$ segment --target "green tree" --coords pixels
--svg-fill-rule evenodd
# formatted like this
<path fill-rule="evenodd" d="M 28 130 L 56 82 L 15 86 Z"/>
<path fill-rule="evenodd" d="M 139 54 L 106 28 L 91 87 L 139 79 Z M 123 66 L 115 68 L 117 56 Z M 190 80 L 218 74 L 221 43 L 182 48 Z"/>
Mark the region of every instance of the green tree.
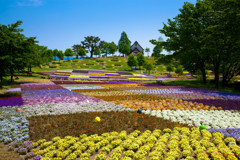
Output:
<path fill-rule="evenodd" d="M 102 45 L 101 52 L 106 54 L 105 55 L 107 58 L 107 55 L 111 54 L 114 55 L 114 54 L 117 50 L 117 46 L 114 42 L 108 43 L 109 42 L 104 42 L 103 47 Z"/>
<path fill-rule="evenodd" d="M 22 53 L 23 51 L 24 62 L 25 66 L 28 68 L 28 72 L 31 76 L 30 72 L 32 72 L 32 70 L 31 70 L 33 66 L 38 66 L 40 65 L 39 50 L 37 43 L 36 45 L 37 41 L 35 41 L 36 37 L 29 37 L 31 38 L 26 38 L 25 41 L 23 41 L 21 45 L 23 50 Z M 47 58 L 48 60 L 48 57 Z"/>
<path fill-rule="evenodd" d="M 140 69 L 141 71 L 141 66 L 143 66 L 143 64 L 144 64 L 146 60 L 143 54 L 139 52 L 137 55 L 137 62 Z"/>
<path fill-rule="evenodd" d="M 134 56 L 135 55 L 131 54 L 128 56 L 128 62 L 127 60 L 128 67 L 129 65 L 132 69 L 132 67 L 137 65 L 137 61 Z"/>
<path fill-rule="evenodd" d="M 81 41 L 82 44 L 85 49 L 90 52 L 90 57 L 92 58 L 95 51 L 97 49 L 101 48 L 104 43 L 104 41 L 100 41 L 100 38 L 99 37 L 89 36 L 87 37 L 83 37 L 86 39 L 83 41 Z"/>
<path fill-rule="evenodd" d="M 83 47 L 83 46 L 79 44 L 76 44 L 72 46 L 72 49 L 76 57 L 77 60 L 79 55 L 78 52 L 81 47 L 82 49 Z"/>
<path fill-rule="evenodd" d="M 94 55 L 98 56 L 97 55 L 100 57 L 101 53 L 100 49 L 96 49 L 94 52 Z"/>
<path fill-rule="evenodd" d="M 10 74 L 11 78 L 11 82 L 13 82 L 13 78 L 15 71 L 24 69 L 25 60 L 23 55 L 25 51 L 25 48 L 22 48 L 23 43 L 26 43 L 26 37 L 22 34 L 21 33 L 23 30 L 18 27 L 22 24 L 22 21 L 16 21 L 18 22 L 5 26 L 7 25 L 0 25 L 1 34 L 0 35 L 1 36 L 0 38 L 1 42 L 0 43 L 1 61 L 3 61 L 5 62 L 0 65 L 5 64 L 5 66 L 1 67 L 3 70 L 3 74 L 0 75 L 0 76 L 5 76 L 4 74 L 6 70 L 11 73 Z M 2 77 L 0 78 L 2 81 Z"/>
<path fill-rule="evenodd" d="M 153 51 L 152 56 L 155 57 L 160 57 L 162 50 L 163 52 L 163 47 L 162 43 L 163 41 L 162 37 L 159 37 L 158 40 L 152 39 L 154 40 L 150 40 L 150 42 L 154 45 L 156 46 L 153 48 Z"/>
<path fill-rule="evenodd" d="M 80 48 L 78 51 L 78 55 L 82 57 L 86 56 L 86 50 L 84 48 Z"/>
<path fill-rule="evenodd" d="M 166 68 L 170 75 L 170 72 L 173 72 L 174 70 L 174 68 L 172 64 L 167 65 L 167 68 Z"/>
<path fill-rule="evenodd" d="M 110 42 L 112 43 L 109 43 L 108 47 L 109 49 L 109 53 L 113 55 L 112 56 L 114 55 L 117 50 L 117 46 L 114 42 Z"/>
<path fill-rule="evenodd" d="M 203 31 L 208 24 L 206 22 L 207 12 L 206 8 L 209 8 L 200 4 L 199 8 L 194 8 L 194 5 L 188 2 L 185 2 L 183 8 L 179 12 L 181 13 L 172 20 L 168 19 L 168 25 L 164 24 L 163 29 L 159 29 L 160 33 L 164 34 L 168 39 L 164 42 L 160 42 L 160 45 L 163 45 L 165 50 L 169 51 L 173 51 L 173 54 L 175 58 L 179 59 L 184 68 L 190 72 L 194 72 L 199 69 L 202 73 L 203 77 L 203 83 L 206 84 L 206 72 L 205 74 L 206 69 L 207 57 L 205 53 L 208 52 L 203 50 L 202 46 L 202 37 Z"/>
<path fill-rule="evenodd" d="M 183 68 L 180 66 L 179 66 L 175 69 L 175 73 L 179 75 L 177 76 L 182 75 L 183 75 Z"/>
<path fill-rule="evenodd" d="M 66 55 L 69 61 L 69 57 L 74 55 L 74 54 L 71 48 L 67 48 L 64 53 L 65 57 Z"/>
<path fill-rule="evenodd" d="M 153 70 L 154 66 L 153 68 L 153 64 L 147 61 L 146 61 L 143 66 L 146 70 L 147 73 L 147 70 L 149 75 L 150 73 L 150 71 Z"/>
<path fill-rule="evenodd" d="M 119 40 L 118 44 L 118 48 L 119 52 L 123 54 L 124 55 L 129 55 L 130 53 L 130 41 L 127 36 L 126 32 L 123 31 L 121 34 L 120 40 Z"/>
<path fill-rule="evenodd" d="M 55 61 L 58 53 L 58 50 L 56 49 L 54 49 L 53 52 L 54 59 Z"/>
<path fill-rule="evenodd" d="M 147 52 L 149 58 L 149 56 L 150 48 L 146 48 L 145 51 L 146 52 Z"/>
<path fill-rule="evenodd" d="M 59 60 L 59 63 L 61 59 L 62 61 L 64 58 L 64 54 L 62 50 L 58 50 L 57 56 Z"/>

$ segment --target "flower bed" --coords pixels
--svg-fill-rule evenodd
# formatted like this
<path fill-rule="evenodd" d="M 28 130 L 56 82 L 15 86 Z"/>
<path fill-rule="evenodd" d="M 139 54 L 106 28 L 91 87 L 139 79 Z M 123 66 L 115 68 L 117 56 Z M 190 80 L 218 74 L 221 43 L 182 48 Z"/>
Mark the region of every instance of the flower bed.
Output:
<path fill-rule="evenodd" d="M 133 111 L 135 110 L 131 109 L 113 103 L 107 102 L 102 101 L 96 102 L 90 97 L 90 98 L 83 101 L 79 103 L 61 103 L 51 104 L 31 105 L 25 105 L 22 107 L 23 113 L 25 116 L 29 117 L 43 115 L 58 115 L 75 113 L 90 112 L 94 112 L 113 111 Z"/>
<path fill-rule="evenodd" d="M 143 113 L 152 115 L 153 116 L 160 117 L 164 119 L 169 120 L 172 122 L 185 123 L 183 124 L 193 125 L 198 127 L 202 125 L 205 125 L 207 129 L 212 128 L 240 128 L 240 114 L 236 112 L 224 111 L 225 110 L 215 111 L 217 110 L 209 111 L 202 110 L 198 111 L 192 110 L 187 111 L 175 110 L 177 111 L 169 110 L 145 110 L 147 111 L 143 111 Z"/>
<path fill-rule="evenodd" d="M 25 116 L 22 114 L 18 112 L 16 112 L 16 108 L 18 108 L 18 106 L 14 106 L 16 107 L 1 107 L 0 110 L 0 141 L 1 141 L 7 144 L 13 141 L 19 142 L 22 141 L 26 140 L 29 138 L 28 127 L 28 122 Z"/>
<path fill-rule="evenodd" d="M 220 133 L 211 133 L 206 130 L 201 131 L 196 128 L 176 127 L 172 129 L 167 128 L 163 130 L 156 129 L 152 131 L 148 130 L 143 131 L 135 130 L 128 135 L 126 131 L 116 132 L 109 132 L 98 135 L 97 134 L 89 136 L 85 134 L 75 137 L 76 136 L 54 137 L 48 141 L 44 138 L 32 143 L 28 141 L 21 145 L 22 146 L 30 145 L 34 146 L 30 153 L 34 151 L 34 159 L 42 158 L 45 159 L 60 159 L 86 159 L 103 160 L 107 159 L 109 160 L 116 159 L 129 160 L 133 159 L 137 160 L 146 159 L 155 160 L 164 159 L 168 160 L 177 159 L 229 159 L 236 160 L 240 158 L 240 146 L 236 144 L 235 140 L 230 138 L 226 138 Z M 12 146 L 16 146 L 16 144 L 12 144 Z"/>
<path fill-rule="evenodd" d="M 23 99 L 21 98 L 3 98 L 5 99 L 0 99 L 0 107 L 5 106 L 12 106 L 23 105 Z"/>
<path fill-rule="evenodd" d="M 78 136 L 81 134 L 85 134 L 89 135 L 96 134 L 101 134 L 107 132 L 115 131 L 120 132 L 121 130 L 125 130 L 129 133 L 137 129 L 138 130 L 143 131 L 148 129 L 151 130 L 157 129 L 172 128 L 178 126 L 188 126 L 183 124 L 179 125 L 180 124 L 158 118 L 154 116 L 139 114 L 137 112 L 121 111 L 108 111 L 106 112 L 95 112 L 81 113 L 60 115 L 56 115 L 36 116 L 28 118 L 29 122 L 29 127 L 30 139 L 34 141 L 38 140 L 42 138 L 49 140 L 56 136 L 62 137 L 71 135 L 72 136 Z M 95 117 L 101 117 L 101 122 L 94 122 Z M 81 117 L 81 120 L 78 119 Z"/>

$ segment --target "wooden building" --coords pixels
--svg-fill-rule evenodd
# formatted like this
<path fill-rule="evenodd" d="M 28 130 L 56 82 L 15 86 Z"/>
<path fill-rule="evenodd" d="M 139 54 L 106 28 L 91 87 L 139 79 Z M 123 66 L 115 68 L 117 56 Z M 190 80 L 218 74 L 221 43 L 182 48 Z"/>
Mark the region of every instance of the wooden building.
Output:
<path fill-rule="evenodd" d="M 130 53 L 131 53 L 135 56 L 138 54 L 136 53 L 140 53 L 138 52 L 143 53 L 144 49 L 141 47 L 137 41 L 135 41 L 131 47 L 130 45 Z"/>

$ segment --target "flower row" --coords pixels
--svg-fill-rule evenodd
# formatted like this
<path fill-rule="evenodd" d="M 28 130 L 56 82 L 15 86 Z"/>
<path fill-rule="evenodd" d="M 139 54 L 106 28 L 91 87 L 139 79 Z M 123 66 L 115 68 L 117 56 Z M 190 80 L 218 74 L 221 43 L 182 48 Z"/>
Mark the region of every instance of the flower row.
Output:
<path fill-rule="evenodd" d="M 133 111 L 135 110 L 131 109 L 112 103 L 103 101 L 97 102 L 95 102 L 90 99 L 86 99 L 86 100 L 79 103 L 57 103 L 49 104 L 29 105 L 24 105 L 22 108 L 23 114 L 27 117 L 43 115 L 55 115 L 70 114 L 75 113 L 90 112 L 94 112 L 113 111 Z"/>
<path fill-rule="evenodd" d="M 200 131 L 199 129 L 195 128 L 190 129 L 186 128 L 175 127 L 173 130 L 167 128 L 162 131 L 157 129 L 153 131 L 148 130 L 142 131 L 136 130 L 127 135 L 127 131 L 104 133 L 100 135 L 95 134 L 90 136 L 83 134 L 78 137 L 66 136 L 63 138 L 57 136 L 48 141 L 45 138 L 29 144 L 35 148 L 30 150 L 33 154 L 35 160 L 39 157 L 46 159 L 75 159 L 79 158 L 82 159 L 107 160 L 118 159 L 128 160 L 132 159 L 139 160 L 146 159 L 147 155 L 150 160 L 165 159 L 208 159 L 229 159 L 236 160 L 240 158 L 240 146 L 236 144 L 239 143 L 240 139 L 236 140 L 230 137 L 226 138 L 220 133 L 210 133 L 209 131 L 205 130 Z M 16 144 L 12 144 L 14 147 Z"/>
<path fill-rule="evenodd" d="M 13 141 L 20 142 L 28 139 L 29 138 L 29 134 L 28 131 L 29 131 L 28 127 L 29 123 L 25 116 L 22 114 L 18 112 L 16 112 L 16 108 L 19 106 L 14 106 L 16 107 L 4 107 L 0 108 L 0 141 L 5 143 L 9 143 Z"/>
<path fill-rule="evenodd" d="M 215 110 L 211 111 L 201 110 L 197 111 L 193 110 L 187 110 L 183 111 L 179 110 L 173 111 L 175 110 L 146 110 L 142 113 L 153 115 L 152 116 L 160 117 L 164 119 L 169 120 L 172 122 L 185 123 L 183 124 L 193 125 L 198 127 L 202 125 L 204 125 L 208 128 L 240 128 L 240 114 L 237 112 L 233 112 L 226 110 Z"/>

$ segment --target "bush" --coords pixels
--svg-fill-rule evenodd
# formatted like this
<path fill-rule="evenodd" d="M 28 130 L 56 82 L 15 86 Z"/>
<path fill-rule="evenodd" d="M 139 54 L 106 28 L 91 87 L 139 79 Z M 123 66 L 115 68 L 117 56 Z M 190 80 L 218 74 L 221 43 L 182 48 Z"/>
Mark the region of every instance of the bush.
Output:
<path fill-rule="evenodd" d="M 60 62 L 52 62 L 52 64 L 60 64 Z"/>
<path fill-rule="evenodd" d="M 98 59 L 97 58 L 96 62 L 104 62 L 104 60 Z"/>
<path fill-rule="evenodd" d="M 49 68 L 57 68 L 57 66 L 53 65 L 49 65 Z"/>
<path fill-rule="evenodd" d="M 73 60 L 71 61 L 73 62 L 77 62 L 79 61 L 75 59 Z"/>

